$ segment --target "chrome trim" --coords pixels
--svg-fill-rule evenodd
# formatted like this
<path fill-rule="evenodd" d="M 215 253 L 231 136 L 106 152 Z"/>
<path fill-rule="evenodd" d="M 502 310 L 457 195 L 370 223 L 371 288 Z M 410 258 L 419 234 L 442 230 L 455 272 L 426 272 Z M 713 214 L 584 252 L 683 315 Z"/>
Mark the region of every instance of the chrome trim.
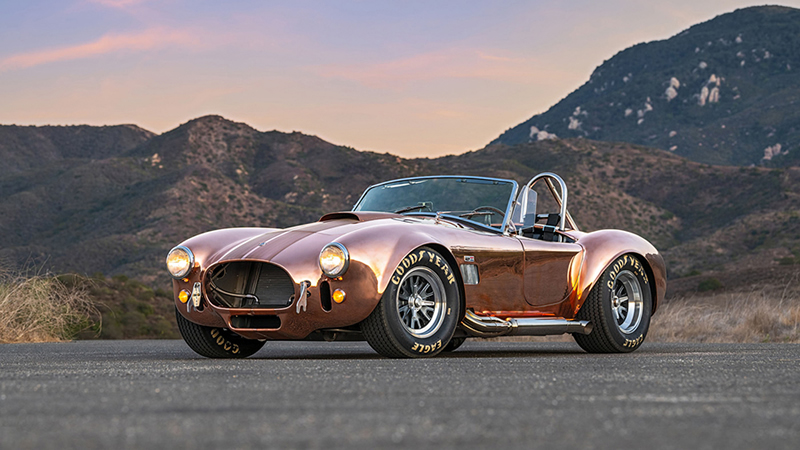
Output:
<path fill-rule="evenodd" d="M 199 308 L 202 296 L 201 289 L 201 282 L 195 282 L 193 286 L 191 297 L 192 302 L 195 309 Z"/>
<path fill-rule="evenodd" d="M 187 247 L 182 245 L 178 245 L 180 246 L 173 247 L 168 253 L 165 263 L 166 265 L 169 257 L 174 251 L 179 249 L 183 250 L 188 253 L 189 259 L 189 265 L 188 269 L 184 273 L 179 276 L 173 275 L 169 270 L 167 270 L 173 278 L 178 279 L 183 279 L 191 273 L 194 268 L 195 264 L 195 258 L 192 251 Z"/>
<path fill-rule="evenodd" d="M 349 252 L 346 247 L 342 244 L 338 242 L 332 242 L 325 245 L 321 250 L 318 256 L 318 265 L 323 273 L 327 276 L 331 278 L 337 278 L 345 274 L 349 267 L 350 257 Z M 340 249 L 344 254 L 345 262 L 343 267 L 341 271 L 335 274 L 329 273 L 324 270 L 321 265 L 320 258 L 323 252 L 330 246 L 334 246 Z"/>
<path fill-rule="evenodd" d="M 500 228 L 504 235 L 510 235 L 510 229 L 514 227 L 511 221 L 511 214 L 513 210 L 514 203 L 518 195 L 519 189 L 519 185 L 515 180 L 487 177 L 452 175 L 442 175 L 440 176 L 431 176 L 411 177 L 392 180 L 387 181 L 369 186 L 361 195 L 350 211 L 357 211 L 358 206 L 362 201 L 367 192 L 374 188 L 389 184 L 414 180 L 435 179 L 451 178 L 452 179 L 466 179 L 492 181 L 507 183 L 511 183 L 513 188 L 506 207 L 503 227 Z"/>
<path fill-rule="evenodd" d="M 310 285 L 310 281 L 304 281 L 300 282 L 301 288 L 299 295 L 299 299 L 297 300 L 296 307 L 296 313 L 300 315 L 301 306 L 303 311 L 307 311 L 307 298 L 308 292 L 307 290 Z"/>
<path fill-rule="evenodd" d="M 470 335 L 480 337 L 493 337 L 509 335 L 532 335 L 536 336 L 553 335 L 568 333 L 590 334 L 593 328 L 592 322 L 557 318 L 510 318 L 506 320 L 492 316 L 482 316 L 468 310 L 461 324 Z"/>

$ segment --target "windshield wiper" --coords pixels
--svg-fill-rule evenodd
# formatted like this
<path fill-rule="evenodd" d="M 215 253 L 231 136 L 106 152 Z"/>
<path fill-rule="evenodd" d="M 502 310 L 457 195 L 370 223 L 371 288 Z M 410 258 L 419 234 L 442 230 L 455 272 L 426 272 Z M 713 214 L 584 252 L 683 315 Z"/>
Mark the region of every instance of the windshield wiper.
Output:
<path fill-rule="evenodd" d="M 420 205 L 418 205 L 405 207 L 400 209 L 396 211 L 394 211 L 394 213 L 399 214 L 406 213 L 404 212 L 409 212 L 422 209 L 427 207 L 430 205 L 424 204 Z"/>

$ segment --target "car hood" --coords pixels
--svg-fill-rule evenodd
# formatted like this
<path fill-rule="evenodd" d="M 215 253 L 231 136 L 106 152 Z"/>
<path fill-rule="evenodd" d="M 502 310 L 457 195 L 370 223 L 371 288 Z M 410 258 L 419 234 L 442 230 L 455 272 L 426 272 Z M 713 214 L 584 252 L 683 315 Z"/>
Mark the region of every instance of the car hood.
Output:
<path fill-rule="evenodd" d="M 286 269 L 295 280 L 316 280 L 322 275 L 317 262 L 321 249 L 330 242 L 341 242 L 351 251 L 351 257 L 359 258 L 381 274 L 384 270 L 383 265 L 396 263 L 387 261 L 393 251 L 406 252 L 424 243 L 438 241 L 432 234 L 438 234 L 435 230 L 463 228 L 443 220 L 438 222 L 431 218 L 412 217 L 389 213 L 363 212 L 338 212 L 324 215 L 319 221 L 284 229 L 254 228 L 235 228 L 218 230 L 193 237 L 182 244 L 191 249 L 204 271 L 218 263 L 246 260 L 269 261 Z"/>
<path fill-rule="evenodd" d="M 389 213 L 357 212 L 326 213 L 319 221 L 284 229 L 264 228 L 236 228 L 216 230 L 193 237 L 182 243 L 193 251 L 204 269 L 219 262 L 241 260 L 257 260 L 272 261 L 280 264 L 290 259 L 301 260 L 311 256 L 315 262 L 323 246 L 355 231 L 367 229 L 387 223 L 399 223 L 395 219 L 404 220 L 403 216 Z"/>

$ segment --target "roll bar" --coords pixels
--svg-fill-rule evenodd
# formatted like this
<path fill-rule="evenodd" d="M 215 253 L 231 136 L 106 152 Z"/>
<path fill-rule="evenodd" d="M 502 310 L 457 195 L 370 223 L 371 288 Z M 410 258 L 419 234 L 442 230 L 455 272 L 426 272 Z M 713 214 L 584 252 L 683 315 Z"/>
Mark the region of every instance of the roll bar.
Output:
<path fill-rule="evenodd" d="M 519 193 L 517 200 L 518 205 L 521 209 L 520 214 L 520 218 L 525 217 L 527 210 L 529 192 L 537 181 L 544 179 L 547 186 L 560 208 L 560 219 L 558 227 L 558 231 L 565 231 L 567 223 L 572 230 L 579 231 L 578 227 L 567 209 L 568 191 L 566 184 L 560 176 L 551 172 L 543 172 L 533 177 Z M 553 182 L 554 180 L 559 184 L 560 195 Z"/>

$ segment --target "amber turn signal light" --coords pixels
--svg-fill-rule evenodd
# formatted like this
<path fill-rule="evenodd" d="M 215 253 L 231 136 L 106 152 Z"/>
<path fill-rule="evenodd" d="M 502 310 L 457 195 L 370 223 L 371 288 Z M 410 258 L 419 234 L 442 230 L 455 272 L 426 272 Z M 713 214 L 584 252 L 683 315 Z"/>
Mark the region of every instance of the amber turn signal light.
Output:
<path fill-rule="evenodd" d="M 188 302 L 190 294 L 187 290 L 181 290 L 178 295 L 178 299 L 184 304 Z"/>
<path fill-rule="evenodd" d="M 344 301 L 346 296 L 344 291 L 340 289 L 337 289 L 333 292 L 332 297 L 335 303 L 340 304 Z"/>

